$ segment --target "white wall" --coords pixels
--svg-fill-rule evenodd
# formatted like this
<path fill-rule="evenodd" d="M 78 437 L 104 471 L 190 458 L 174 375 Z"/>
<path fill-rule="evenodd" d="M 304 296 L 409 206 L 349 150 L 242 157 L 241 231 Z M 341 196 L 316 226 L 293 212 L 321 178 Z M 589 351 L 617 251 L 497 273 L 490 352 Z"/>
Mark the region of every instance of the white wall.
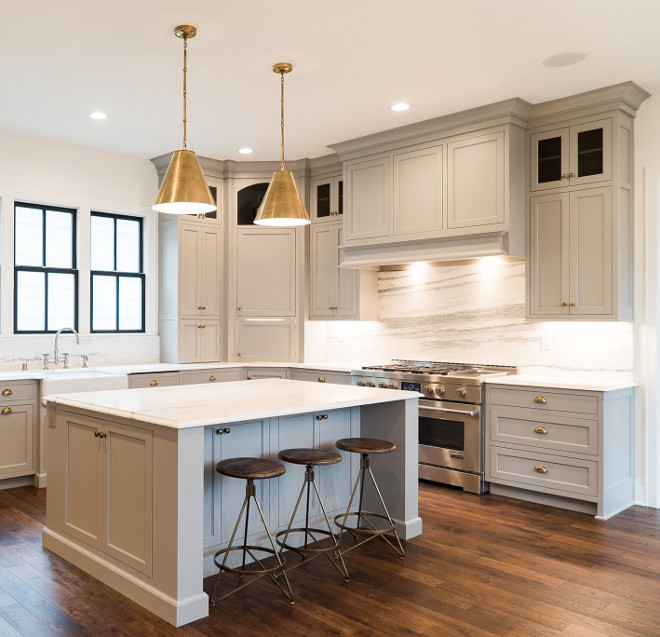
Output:
<path fill-rule="evenodd" d="M 79 321 L 81 345 L 67 344 L 66 352 L 90 354 L 90 365 L 158 361 L 158 347 L 156 306 L 157 292 L 157 215 L 149 209 L 157 191 L 157 177 L 153 164 L 147 159 L 105 152 L 44 139 L 0 131 L 0 369 L 19 369 L 21 362 L 29 361 L 30 367 L 40 366 L 41 354 L 53 350 L 53 337 L 40 335 L 13 335 L 13 206 L 15 200 L 47 204 L 77 209 L 79 248 L 78 256 L 80 303 Z M 89 210 L 144 216 L 145 239 L 146 307 L 146 333 L 131 335 L 89 335 L 89 276 L 84 274 L 89 268 Z M 72 366 L 81 365 L 78 359 L 71 362 Z"/>

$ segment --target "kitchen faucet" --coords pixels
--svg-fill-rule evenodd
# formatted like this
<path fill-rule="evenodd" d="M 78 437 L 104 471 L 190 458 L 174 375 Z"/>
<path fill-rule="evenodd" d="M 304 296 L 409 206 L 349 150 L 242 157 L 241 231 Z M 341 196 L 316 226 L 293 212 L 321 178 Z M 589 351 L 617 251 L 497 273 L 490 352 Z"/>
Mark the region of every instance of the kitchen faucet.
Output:
<path fill-rule="evenodd" d="M 55 336 L 54 355 L 54 362 L 56 366 L 58 363 L 58 339 L 59 335 L 63 332 L 70 332 L 74 334 L 76 338 L 77 344 L 79 344 L 79 337 L 78 333 L 75 329 L 68 327 L 63 327 L 58 330 Z M 67 362 L 65 359 L 65 363 Z"/>

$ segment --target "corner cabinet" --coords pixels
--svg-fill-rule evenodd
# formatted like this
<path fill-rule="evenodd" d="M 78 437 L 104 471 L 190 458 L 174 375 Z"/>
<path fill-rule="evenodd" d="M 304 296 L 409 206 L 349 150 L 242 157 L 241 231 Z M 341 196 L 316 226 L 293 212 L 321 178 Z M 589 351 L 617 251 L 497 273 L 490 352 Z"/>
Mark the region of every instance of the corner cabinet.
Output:
<path fill-rule="evenodd" d="M 310 319 L 332 320 L 336 319 L 355 320 L 377 320 L 377 272 L 363 270 L 357 271 L 339 267 L 343 228 L 341 222 L 313 224 L 311 229 L 310 286 Z"/>
<path fill-rule="evenodd" d="M 526 385 L 512 386 L 488 383 L 486 393 L 486 480 L 490 482 L 490 492 L 592 513 L 605 520 L 634 504 L 634 387 L 626 387 L 609 391 Z"/>
<path fill-rule="evenodd" d="M 633 127 L 636 110 L 648 95 L 630 81 L 613 87 L 538 105 L 531 110 L 528 149 L 529 168 L 527 232 L 527 318 L 549 320 L 633 320 L 633 216 L 634 176 Z"/>
<path fill-rule="evenodd" d="M 222 306 L 223 274 L 222 246 L 223 242 L 222 226 L 215 220 L 182 218 L 162 215 L 160 225 L 160 261 L 161 265 L 160 312 L 161 361 L 182 363 L 219 361 L 223 359 Z"/>

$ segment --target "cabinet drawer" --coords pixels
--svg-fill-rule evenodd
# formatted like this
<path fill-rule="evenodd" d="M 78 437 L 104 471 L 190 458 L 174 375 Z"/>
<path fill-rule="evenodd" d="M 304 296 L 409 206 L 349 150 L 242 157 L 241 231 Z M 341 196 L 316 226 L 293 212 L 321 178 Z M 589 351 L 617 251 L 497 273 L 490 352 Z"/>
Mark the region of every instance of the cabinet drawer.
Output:
<path fill-rule="evenodd" d="M 129 388 L 143 388 L 153 386 L 174 386 L 179 385 L 179 372 L 160 372 L 162 373 L 144 374 L 133 374 L 129 376 Z"/>
<path fill-rule="evenodd" d="M 489 413 L 490 440 L 496 442 L 522 444 L 560 451 L 598 455 L 598 419 L 580 419 L 562 415 L 548 414 L 532 409 L 503 406 L 492 406 Z"/>
<path fill-rule="evenodd" d="M 215 382 L 222 382 L 242 380 L 242 370 L 238 368 L 228 369 L 224 368 L 220 369 L 213 369 L 180 371 L 180 385 L 197 384 L 203 384 Z"/>
<path fill-rule="evenodd" d="M 333 372 L 318 370 L 303 370 L 294 368 L 289 371 L 289 378 L 293 380 L 298 380 L 312 382 L 319 382 L 323 383 L 349 385 L 351 384 L 351 378 L 349 373 Z"/>
<path fill-rule="evenodd" d="M 487 401 L 491 405 L 504 405 L 518 407 L 527 407 L 542 410 L 570 412 L 574 414 L 582 414 L 599 415 L 599 398 L 597 394 L 583 393 L 572 393 L 560 392 L 543 388 L 504 388 L 496 387 L 489 390 Z"/>
<path fill-rule="evenodd" d="M 595 500 L 598 492 L 597 475 L 598 462 L 542 453 L 538 453 L 495 446 L 490 446 L 488 479 L 493 482 L 511 484 L 536 491 L 567 494 L 589 500 Z"/>
<path fill-rule="evenodd" d="M 0 383 L 0 404 L 14 403 L 18 401 L 22 402 L 35 400 L 36 391 L 36 383 L 31 381 L 10 381 Z"/>

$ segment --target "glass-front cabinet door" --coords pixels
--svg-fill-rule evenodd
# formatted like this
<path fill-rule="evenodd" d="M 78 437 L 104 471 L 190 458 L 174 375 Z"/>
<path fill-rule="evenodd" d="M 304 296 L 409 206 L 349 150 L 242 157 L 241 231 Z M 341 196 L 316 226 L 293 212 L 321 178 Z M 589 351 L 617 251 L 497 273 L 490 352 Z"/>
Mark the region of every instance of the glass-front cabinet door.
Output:
<path fill-rule="evenodd" d="M 530 136 L 531 166 L 530 190 L 537 191 L 611 180 L 611 119 L 606 119 L 574 126 L 537 133 Z"/>
<path fill-rule="evenodd" d="M 315 221 L 331 221 L 337 219 L 338 216 L 343 215 L 343 181 L 341 177 L 335 177 L 331 178 L 312 181 L 311 189 L 312 203 L 312 219 Z"/>

